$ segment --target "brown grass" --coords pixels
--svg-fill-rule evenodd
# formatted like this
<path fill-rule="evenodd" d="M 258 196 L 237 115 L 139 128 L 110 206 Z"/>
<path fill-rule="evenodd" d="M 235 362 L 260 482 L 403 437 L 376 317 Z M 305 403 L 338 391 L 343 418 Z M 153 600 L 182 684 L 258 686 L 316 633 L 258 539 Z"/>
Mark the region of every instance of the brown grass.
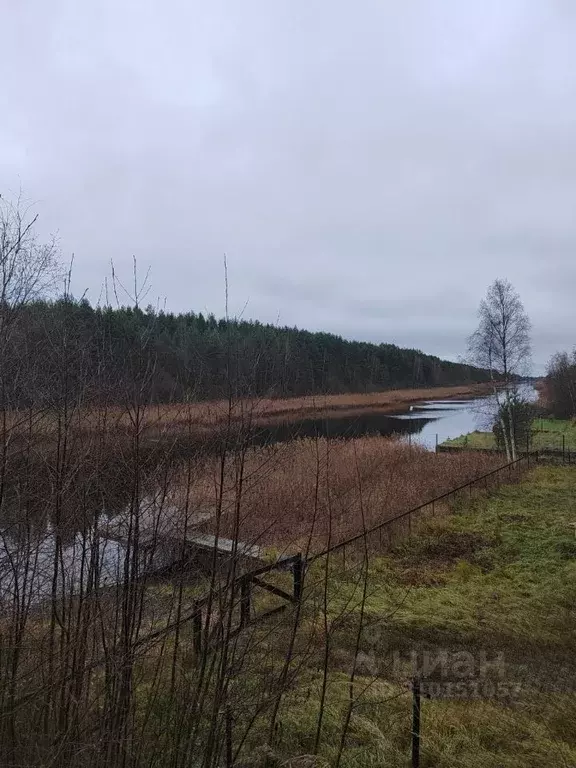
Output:
<path fill-rule="evenodd" d="M 215 765 L 220 756 L 207 749 L 223 732 L 220 713 L 230 706 L 236 742 L 240 738 L 239 717 L 262 717 L 261 705 L 270 690 L 289 688 L 292 680 L 280 673 L 285 653 L 269 662 L 268 650 L 247 632 L 238 647 L 232 633 L 239 617 L 236 587 L 228 570 L 198 580 L 192 564 L 172 580 L 152 584 L 143 578 L 155 548 L 154 568 L 183 557 L 182 534 L 195 528 L 283 550 L 317 551 L 481 474 L 499 462 L 497 457 L 478 454 L 437 455 L 399 441 L 372 436 L 351 440 L 303 439 L 264 448 L 247 448 L 252 433 L 239 428 L 266 415 L 266 403 L 250 402 L 233 408 L 234 429 L 225 431 L 226 407 L 216 404 L 148 408 L 143 420 L 132 411 L 63 408 L 59 414 L 30 414 L 30 422 L 16 414 L 4 437 L 2 516 L 3 556 L 0 685 L 0 764 L 5 765 L 98 766 L 154 764 L 185 765 L 196 756 L 204 765 Z M 407 400 L 398 392 L 369 396 L 327 398 L 332 407 L 396 408 Z M 199 649 L 191 622 L 186 622 L 199 595 L 211 595 L 203 607 L 204 642 Z M 117 537 L 124 545 L 109 575 L 103 565 L 106 539 Z M 271 635 L 269 648 L 286 647 L 290 622 Z M 291 401 L 294 421 L 319 401 Z M 412 391 L 408 397 L 447 396 L 447 390 Z M 319 616 L 313 599 L 303 610 Z M 281 418 L 281 400 L 268 405 Z M 454 396 L 466 396 L 462 388 L 448 390 Z M 255 664 L 265 677 L 254 676 Z"/>
<path fill-rule="evenodd" d="M 281 417 L 300 418 L 312 415 L 319 418 L 331 415 L 344 415 L 349 412 L 376 411 L 390 413 L 404 410 L 412 403 L 424 400 L 472 397 L 487 391 L 486 385 L 478 385 L 418 389 L 411 388 L 369 393 L 352 393 L 333 395 L 307 396 L 303 397 L 278 399 L 264 399 L 252 402 L 254 416 L 267 420 Z"/>
<path fill-rule="evenodd" d="M 242 496 L 239 538 L 244 541 L 276 546 L 282 549 L 305 548 L 310 537 L 312 549 L 322 549 L 330 538 L 333 544 L 449 490 L 500 465 L 501 457 L 467 452 L 455 455 L 435 454 L 418 447 L 411 447 L 398 440 L 378 437 L 364 437 L 352 440 L 303 439 L 280 445 L 251 451 L 247 456 Z M 202 473 L 197 473 L 192 495 L 198 506 L 206 510 L 219 491 L 218 465 L 209 458 Z M 226 469 L 221 536 L 232 536 L 234 532 L 234 505 L 237 495 L 236 468 L 231 461 Z M 204 526 L 204 530 L 214 532 L 213 522 Z"/>
<path fill-rule="evenodd" d="M 474 387 L 456 387 L 431 390 L 402 390 L 366 395 L 345 395 L 272 401 L 250 401 L 236 405 L 231 417 L 235 428 L 224 440 L 225 405 L 221 403 L 166 405 L 145 409 L 137 458 L 134 454 L 129 412 L 112 409 L 75 411 L 68 434 L 68 492 L 60 507 L 61 520 L 71 529 L 103 507 L 111 515 L 130 504 L 132 478 L 139 465 L 141 494 L 152 497 L 162 489 L 172 516 L 166 526 L 179 531 L 184 508 L 187 524 L 200 530 L 233 538 L 238 524 L 238 539 L 285 549 L 311 547 L 316 550 L 360 532 L 489 470 L 502 460 L 498 457 L 475 454 L 437 455 L 395 439 L 365 437 L 352 440 L 303 439 L 247 450 L 244 467 L 238 467 L 247 435 L 241 427 L 288 416 L 294 424 L 314 407 L 317 415 L 325 404 L 330 414 L 350 409 L 397 410 L 408 402 L 429 398 L 464 397 L 473 394 Z M 22 417 L 23 433 L 28 426 L 32 433 L 11 442 L 8 479 L 18 478 L 22 472 L 29 472 L 27 511 L 40 520 L 49 512 L 45 501 L 50 495 L 58 457 L 50 415 L 40 414 L 30 426 Z M 23 491 L 8 481 L 9 498 L 20 499 Z M 223 484 L 220 477 L 222 451 L 226 454 Z M 220 529 L 216 521 L 221 507 L 222 512 Z"/>
<path fill-rule="evenodd" d="M 229 420 L 238 425 L 265 425 L 285 421 L 296 422 L 304 418 L 325 418 L 370 412 L 391 413 L 405 411 L 411 403 L 432 399 L 470 398 L 487 392 L 487 385 L 478 384 L 424 389 L 402 389 L 379 392 L 308 396 L 291 398 L 267 398 L 236 400 L 230 409 L 227 401 L 214 401 L 150 405 L 145 408 L 143 428 L 160 435 L 168 431 L 172 434 L 192 430 L 199 436 L 205 436 L 213 432 L 215 427 L 224 427 Z M 98 409 L 78 408 L 73 417 L 72 424 L 76 431 L 89 431 L 105 429 L 119 432 L 131 432 L 133 427 L 128 409 L 122 405 Z M 47 436 L 55 433 L 57 425 L 51 411 L 34 414 L 36 435 L 41 431 Z M 14 412 L 10 415 L 8 428 L 15 432 L 26 430 L 29 425 L 27 412 Z"/>

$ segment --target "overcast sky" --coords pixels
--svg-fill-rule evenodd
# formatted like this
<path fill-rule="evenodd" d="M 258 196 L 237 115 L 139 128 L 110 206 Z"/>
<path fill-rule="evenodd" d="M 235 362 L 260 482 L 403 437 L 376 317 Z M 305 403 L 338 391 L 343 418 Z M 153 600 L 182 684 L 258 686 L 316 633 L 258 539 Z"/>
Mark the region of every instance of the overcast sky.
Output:
<path fill-rule="evenodd" d="M 462 355 L 480 297 L 494 277 L 508 277 L 518 289 L 534 324 L 534 362 L 541 366 L 557 348 L 570 348 L 576 340 L 576 4 L 571 0 L 151 0 L 0 0 L 3 32 L 0 53 L 0 193 L 6 198 L 20 190 L 37 205 L 43 233 L 57 232 L 65 258 L 75 253 L 74 292 L 98 301 L 111 258 L 126 278 L 135 254 L 142 273 L 151 266 L 150 303 L 165 302 L 168 309 L 224 312 L 223 253 L 228 257 L 231 312 L 266 321 L 336 332 L 349 338 L 393 342 L 451 358 Z"/>

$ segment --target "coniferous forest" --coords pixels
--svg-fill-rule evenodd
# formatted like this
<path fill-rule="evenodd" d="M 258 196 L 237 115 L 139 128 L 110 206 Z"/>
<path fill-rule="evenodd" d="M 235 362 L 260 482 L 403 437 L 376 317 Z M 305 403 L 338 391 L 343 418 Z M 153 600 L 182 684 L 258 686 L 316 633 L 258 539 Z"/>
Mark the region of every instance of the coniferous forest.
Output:
<path fill-rule="evenodd" d="M 128 387 L 137 366 L 143 386 L 142 394 L 153 402 L 214 399 L 226 395 L 233 385 L 234 395 L 287 397 L 324 393 L 368 392 L 395 388 L 445 386 L 484 381 L 489 377 L 485 371 L 386 343 L 376 344 L 347 340 L 332 334 L 264 324 L 257 321 L 227 320 L 192 312 L 176 314 L 152 309 L 94 307 L 86 300 L 64 298 L 54 301 L 34 301 L 21 308 L 7 353 L 19 375 L 9 379 L 14 389 L 10 398 L 12 403 L 50 403 L 53 386 L 66 371 L 68 391 L 82 390 L 82 397 L 112 400 L 121 396 L 123 381 Z"/>

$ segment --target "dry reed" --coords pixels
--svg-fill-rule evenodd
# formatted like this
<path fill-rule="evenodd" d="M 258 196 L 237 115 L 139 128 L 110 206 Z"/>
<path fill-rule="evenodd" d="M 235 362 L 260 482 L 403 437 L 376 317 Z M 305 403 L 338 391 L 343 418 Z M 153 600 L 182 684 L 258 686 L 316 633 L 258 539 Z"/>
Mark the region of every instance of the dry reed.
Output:
<path fill-rule="evenodd" d="M 251 450 L 247 455 L 239 536 L 244 541 L 276 546 L 283 549 L 298 546 L 312 535 L 315 549 L 325 547 L 329 523 L 333 541 L 343 540 L 379 523 L 485 473 L 503 463 L 499 456 L 465 452 L 454 455 L 432 453 L 418 446 L 410 446 L 400 440 L 380 437 L 365 437 L 352 440 L 302 439 L 265 448 Z M 193 485 L 192 496 L 200 508 L 207 509 L 220 490 L 213 461 L 207 459 L 204 471 Z M 232 536 L 234 530 L 233 507 L 235 488 L 233 462 L 229 462 L 225 476 L 223 494 L 225 512 L 221 520 L 220 534 Z M 362 483 L 363 521 L 360 512 L 359 483 Z M 208 533 L 211 529 L 210 522 L 202 527 Z"/>

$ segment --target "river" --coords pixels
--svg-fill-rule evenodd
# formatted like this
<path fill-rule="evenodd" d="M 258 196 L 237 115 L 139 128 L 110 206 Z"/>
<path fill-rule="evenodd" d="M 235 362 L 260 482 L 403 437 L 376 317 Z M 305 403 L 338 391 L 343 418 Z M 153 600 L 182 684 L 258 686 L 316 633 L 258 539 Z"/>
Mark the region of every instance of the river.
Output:
<path fill-rule="evenodd" d="M 494 400 L 490 396 L 464 400 L 424 400 L 396 413 L 383 413 L 377 410 L 360 412 L 352 415 L 305 419 L 297 423 L 292 421 L 259 428 L 254 436 L 254 443 L 260 445 L 288 441 L 298 437 L 324 437 L 348 439 L 368 435 L 392 436 L 398 435 L 431 450 L 444 441 L 479 429 L 486 430 L 490 428 L 491 415 L 494 411 Z M 522 393 L 527 400 L 535 400 L 538 394 L 532 385 L 524 385 Z"/>
<path fill-rule="evenodd" d="M 349 439 L 366 435 L 400 436 L 414 444 L 419 444 L 431 450 L 444 441 L 480 428 L 487 429 L 493 409 L 493 399 L 485 397 L 466 400 L 424 400 L 399 413 L 385 413 L 370 411 L 351 415 L 304 420 L 298 423 L 288 422 L 259 428 L 251 435 L 254 446 L 285 442 L 302 437 L 325 437 Z M 0 606 L 12 599 L 16 583 L 26 577 L 31 603 L 38 602 L 50 594 L 54 556 L 54 540 L 49 527 L 36 543 L 27 542 L 27 550 L 22 551 L 21 544 L 0 530 Z M 120 570 L 124 557 L 124 547 L 114 536 L 108 537 L 105 529 L 100 534 L 99 555 L 102 586 L 117 583 L 121 576 Z M 76 582 L 85 565 L 82 555 L 91 544 L 75 533 L 72 541 L 62 548 L 59 588 Z M 141 513 L 144 517 L 155 508 L 155 498 L 149 497 L 142 502 Z M 154 567 L 163 566 L 165 553 L 160 550 L 155 555 Z M 533 387 L 528 387 L 522 392 L 527 399 L 536 399 L 537 393 Z M 123 514 L 116 517 L 111 514 L 106 523 L 113 528 L 116 520 L 124 520 Z M 167 552 L 168 561 L 172 555 Z"/>

